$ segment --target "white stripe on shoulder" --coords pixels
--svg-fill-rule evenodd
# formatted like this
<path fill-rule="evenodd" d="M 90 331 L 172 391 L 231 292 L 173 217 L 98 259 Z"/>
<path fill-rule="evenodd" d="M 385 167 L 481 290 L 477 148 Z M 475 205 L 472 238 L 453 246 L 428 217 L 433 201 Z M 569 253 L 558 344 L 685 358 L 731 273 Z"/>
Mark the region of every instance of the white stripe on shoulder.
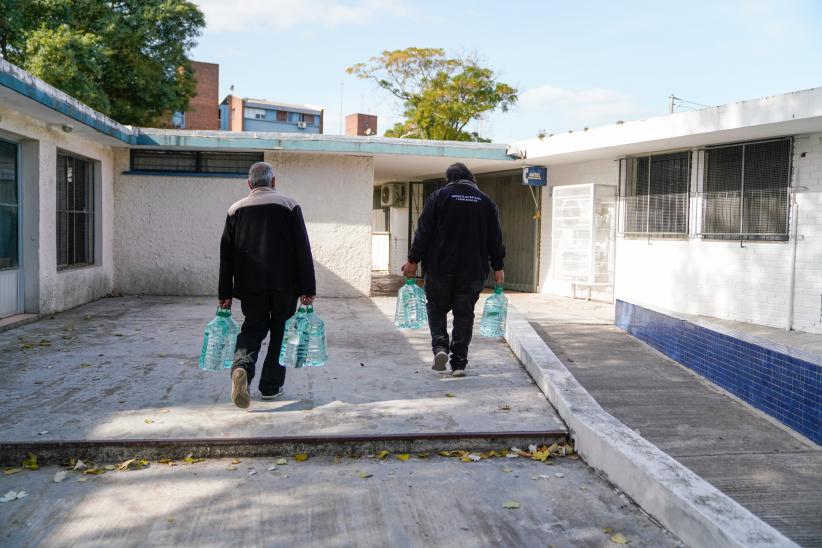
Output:
<path fill-rule="evenodd" d="M 239 208 L 263 205 L 280 205 L 292 211 L 298 204 L 294 199 L 281 194 L 276 190 L 268 188 L 259 188 L 253 190 L 248 196 L 238 201 L 231 206 L 228 211 L 229 216 L 233 215 Z"/>

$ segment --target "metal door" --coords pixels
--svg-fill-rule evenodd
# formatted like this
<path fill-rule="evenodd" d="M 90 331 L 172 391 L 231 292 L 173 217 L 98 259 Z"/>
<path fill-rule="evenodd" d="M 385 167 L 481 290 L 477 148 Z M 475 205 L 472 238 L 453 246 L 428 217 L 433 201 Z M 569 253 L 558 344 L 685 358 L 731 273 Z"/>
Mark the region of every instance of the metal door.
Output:
<path fill-rule="evenodd" d="M 0 139 L 0 317 L 5 317 L 20 312 L 20 302 L 19 298 L 21 282 L 21 275 L 19 267 L 20 218 L 19 211 L 19 190 L 17 160 L 17 145 Z"/>
<path fill-rule="evenodd" d="M 505 288 L 536 293 L 538 285 L 538 269 L 540 224 L 541 188 L 522 185 L 522 172 L 518 171 L 505 173 L 481 175 L 477 176 L 478 187 L 497 204 L 506 248 L 505 269 Z M 493 272 L 487 285 L 493 286 Z"/>

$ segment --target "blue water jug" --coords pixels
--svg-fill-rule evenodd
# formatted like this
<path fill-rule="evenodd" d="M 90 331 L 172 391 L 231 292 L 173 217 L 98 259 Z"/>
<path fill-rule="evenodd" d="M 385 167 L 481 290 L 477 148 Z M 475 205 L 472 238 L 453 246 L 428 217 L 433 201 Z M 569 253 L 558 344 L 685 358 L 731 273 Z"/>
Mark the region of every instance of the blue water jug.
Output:
<path fill-rule="evenodd" d="M 504 336 L 506 329 L 507 307 L 508 301 L 503 292 L 503 288 L 501 284 L 497 284 L 494 293 L 486 299 L 480 326 L 480 333 L 486 337 L 497 337 Z"/>
<path fill-rule="evenodd" d="M 394 322 L 396 327 L 403 329 L 417 329 L 427 324 L 428 320 L 425 293 L 423 289 L 416 285 L 415 279 L 411 278 L 407 278 L 405 284 L 399 289 Z"/>
<path fill-rule="evenodd" d="M 279 364 L 286 367 L 295 368 L 300 368 L 304 366 L 307 352 L 308 351 L 309 325 L 306 308 L 301 305 L 297 312 L 290 318 L 286 321 L 282 343 L 279 358 Z"/>
<path fill-rule="evenodd" d="M 238 324 L 231 316 L 231 310 L 219 308 L 214 319 L 208 323 L 205 329 L 199 365 L 199 369 L 214 371 L 232 367 L 237 337 L 240 329 Z"/>
<path fill-rule="evenodd" d="M 307 331 L 308 333 L 308 340 L 305 361 L 306 366 L 324 366 L 328 357 L 326 343 L 324 322 L 314 312 L 313 306 L 308 305 L 306 318 L 308 325 Z"/>

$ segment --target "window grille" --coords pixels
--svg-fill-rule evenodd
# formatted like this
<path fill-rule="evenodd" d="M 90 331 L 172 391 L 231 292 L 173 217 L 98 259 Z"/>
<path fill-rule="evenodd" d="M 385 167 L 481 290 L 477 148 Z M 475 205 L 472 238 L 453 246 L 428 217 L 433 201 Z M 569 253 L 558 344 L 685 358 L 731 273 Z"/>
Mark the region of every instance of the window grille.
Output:
<path fill-rule="evenodd" d="M 263 161 L 263 152 L 219 152 L 197 151 L 143 150 L 131 150 L 131 172 L 183 173 L 188 174 L 204 173 L 215 174 L 239 174 L 246 175 L 253 163 Z"/>
<path fill-rule="evenodd" d="M 709 239 L 770 240 L 782 241 L 788 238 L 788 213 L 792 143 L 790 139 L 778 140 L 710 148 L 705 151 L 704 187 L 702 196 L 703 222 L 701 236 Z"/>
<path fill-rule="evenodd" d="M 58 269 L 94 264 L 94 186 L 93 165 L 89 161 L 66 154 L 58 153 L 57 158 L 57 263 Z"/>
<path fill-rule="evenodd" d="M 688 230 L 688 190 L 690 175 L 691 152 L 682 152 L 632 158 L 628 158 L 621 190 L 621 199 L 623 206 L 622 233 L 628 235 L 646 235 L 663 236 L 686 235 Z"/>

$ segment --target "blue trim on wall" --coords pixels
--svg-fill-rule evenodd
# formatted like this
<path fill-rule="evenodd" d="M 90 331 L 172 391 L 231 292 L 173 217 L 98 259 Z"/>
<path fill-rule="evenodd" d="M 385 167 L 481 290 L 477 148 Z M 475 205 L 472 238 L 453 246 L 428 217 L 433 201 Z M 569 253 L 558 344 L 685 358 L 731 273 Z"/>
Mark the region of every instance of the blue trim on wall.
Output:
<path fill-rule="evenodd" d="M 822 444 L 822 426 L 820 420 L 822 413 L 822 368 L 818 365 L 676 318 L 623 301 L 616 300 L 616 325 L 678 362 L 818 443 Z"/>
<path fill-rule="evenodd" d="M 230 173 L 196 172 L 155 171 L 129 170 L 121 172 L 122 175 L 129 176 L 150 176 L 173 177 L 202 178 L 221 178 L 225 179 L 229 178 L 244 179 L 248 178 L 247 174 Z"/>
<path fill-rule="evenodd" d="M 50 94 L 16 78 L 8 72 L 0 71 L 0 85 L 8 88 L 45 106 L 61 113 L 81 123 L 128 144 L 135 144 L 134 135 L 124 132 L 115 126 L 107 123 L 105 119 L 93 116 L 69 102 Z"/>

